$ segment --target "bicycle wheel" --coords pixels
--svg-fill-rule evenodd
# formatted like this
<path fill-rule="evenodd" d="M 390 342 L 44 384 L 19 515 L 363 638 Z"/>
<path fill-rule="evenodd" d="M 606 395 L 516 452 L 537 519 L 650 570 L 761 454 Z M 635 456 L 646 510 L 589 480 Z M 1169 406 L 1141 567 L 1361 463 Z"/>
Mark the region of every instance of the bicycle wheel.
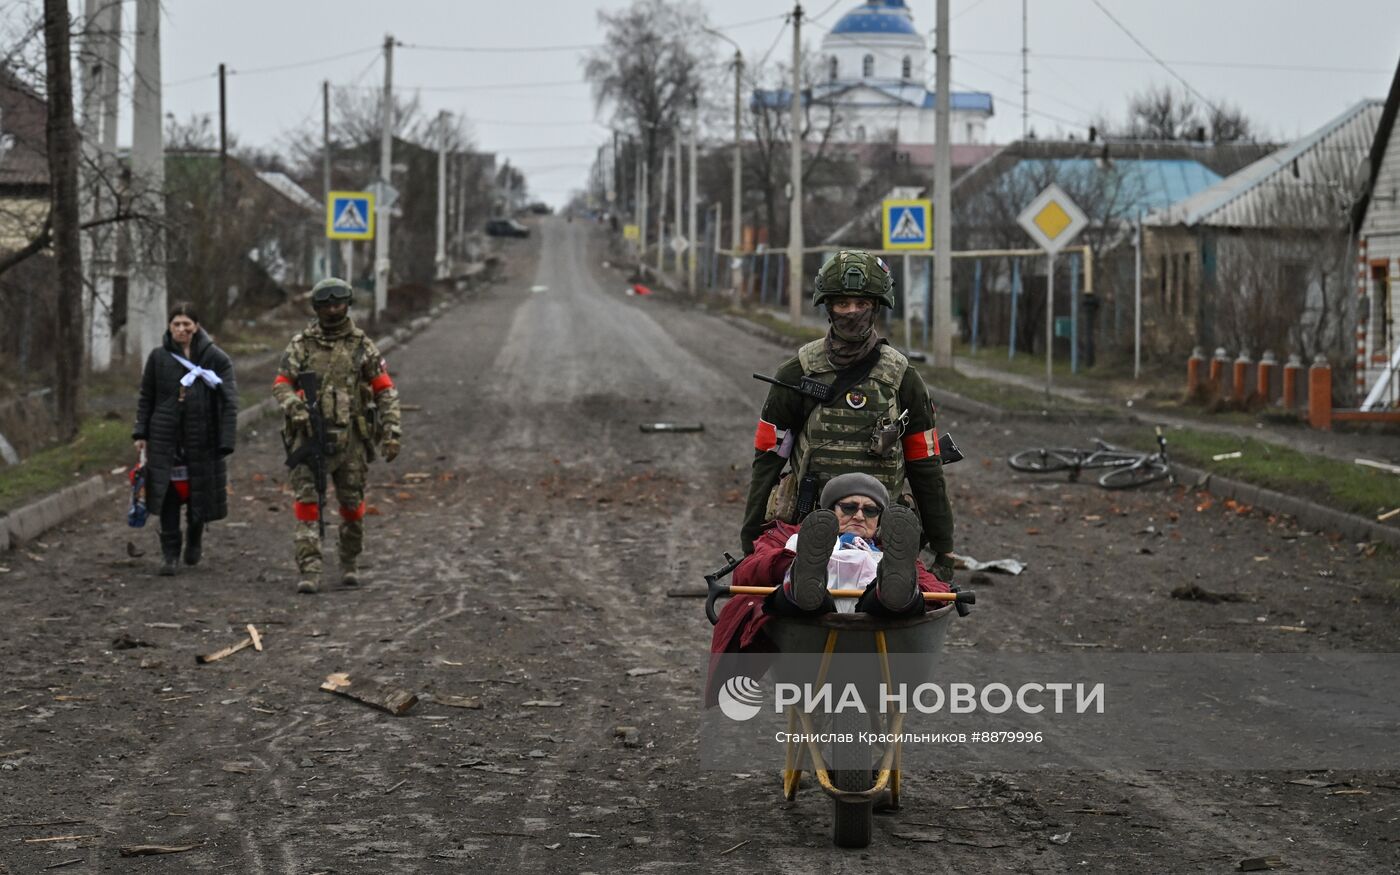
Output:
<path fill-rule="evenodd" d="M 1065 456 L 1073 457 L 1079 453 L 1075 450 L 1051 449 L 1038 448 L 1025 450 L 1014 454 L 1008 458 L 1008 465 L 1015 470 L 1030 473 L 1046 473 L 1075 467 Z"/>
<path fill-rule="evenodd" d="M 1170 474 L 1170 467 L 1164 462 L 1155 458 L 1127 467 L 1114 469 L 1104 474 L 1099 480 L 1100 486 L 1107 489 L 1121 489 L 1138 487 L 1167 478 Z"/>
<path fill-rule="evenodd" d="M 1085 469 L 1112 468 L 1126 467 L 1144 458 L 1142 454 L 1122 451 L 1105 451 L 1095 453 L 1083 460 L 1080 466 Z"/>

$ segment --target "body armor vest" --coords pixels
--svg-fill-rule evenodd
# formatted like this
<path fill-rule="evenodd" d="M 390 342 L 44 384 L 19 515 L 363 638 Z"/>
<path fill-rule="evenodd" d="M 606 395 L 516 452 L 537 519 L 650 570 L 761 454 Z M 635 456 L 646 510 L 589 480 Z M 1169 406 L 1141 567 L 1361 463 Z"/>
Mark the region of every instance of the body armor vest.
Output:
<path fill-rule="evenodd" d="M 872 437 L 881 425 L 897 420 L 902 412 L 899 408 L 898 391 L 908 366 L 907 357 L 887 344 L 882 344 L 878 361 L 870 373 L 843 396 L 815 406 L 808 415 L 797 437 L 789 474 L 773 493 L 768 517 L 794 521 L 796 489 L 803 476 L 810 473 L 818 478 L 817 495 L 828 480 L 841 474 L 858 472 L 872 475 L 884 485 L 892 496 L 900 492 L 905 478 L 904 459 L 901 445 L 897 440 L 890 451 L 879 457 L 871 452 Z M 801 346 L 798 358 L 804 374 L 831 384 L 836 378 L 836 368 L 826 359 L 824 339 L 818 339 Z"/>
<path fill-rule="evenodd" d="M 341 336 L 326 338 L 309 332 L 302 335 L 301 341 L 304 357 L 300 367 L 301 371 L 313 371 L 320 375 L 321 384 L 319 400 L 327 426 L 341 432 L 337 437 L 342 444 L 352 430 L 366 441 L 373 440 L 365 414 L 371 399 L 361 377 L 365 353 L 364 332 L 356 328 Z"/>

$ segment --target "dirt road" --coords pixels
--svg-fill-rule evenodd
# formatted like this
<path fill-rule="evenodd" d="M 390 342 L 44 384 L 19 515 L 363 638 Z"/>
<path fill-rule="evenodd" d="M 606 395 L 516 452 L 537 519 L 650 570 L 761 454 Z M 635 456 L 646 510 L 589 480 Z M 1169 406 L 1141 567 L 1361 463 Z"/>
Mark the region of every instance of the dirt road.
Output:
<path fill-rule="evenodd" d="M 868 852 L 838 852 L 829 845 L 830 802 L 810 789 L 785 806 L 772 772 L 716 773 L 698 767 L 696 731 L 710 629 L 697 600 L 665 598 L 667 589 L 693 587 L 734 548 L 762 385 L 748 377 L 791 354 L 713 316 L 658 300 L 627 297 L 616 273 L 602 269 L 601 238 L 583 222 L 544 221 L 534 239 L 511 244 L 509 279 L 473 296 L 388 359 L 406 404 L 404 456 L 371 472 L 368 586 L 293 595 L 290 495 L 270 422 L 234 456 L 230 520 L 210 530 L 204 564 L 173 579 L 155 577 L 155 532 L 127 530 L 120 506 L 109 507 L 3 559 L 0 737 L 0 871 L 31 873 L 73 859 L 62 871 L 295 873 L 736 871 L 741 872 L 1228 872 L 1242 859 L 1278 854 L 1297 872 L 1400 871 L 1400 775 L 1305 772 L 1070 772 L 1022 774 L 954 771 L 907 776 L 904 811 L 880 817 Z M 1396 650 L 1398 561 L 1164 487 L 1126 495 L 1013 474 L 1001 461 L 1010 450 L 1065 434 L 1066 424 L 991 423 L 943 413 L 970 459 L 949 471 L 963 549 L 980 557 L 1017 556 L 1031 566 L 1026 575 L 980 581 L 976 613 L 957 624 L 949 646 L 982 650 Z M 334 671 L 379 678 L 425 695 L 422 703 L 399 719 L 316 689 Z M 1169 598 L 1182 581 L 1247 594 L 1249 601 L 1211 605 Z M 263 631 L 266 647 L 200 666 L 193 657 L 238 641 L 247 622 Z M 173 857 L 119 857 L 121 845 L 201 845 Z M 642 434 L 639 422 L 704 422 L 703 434 Z M 444 706 L 443 696 L 476 697 L 479 710 Z M 619 725 L 638 728 L 635 747 L 615 737 Z"/>

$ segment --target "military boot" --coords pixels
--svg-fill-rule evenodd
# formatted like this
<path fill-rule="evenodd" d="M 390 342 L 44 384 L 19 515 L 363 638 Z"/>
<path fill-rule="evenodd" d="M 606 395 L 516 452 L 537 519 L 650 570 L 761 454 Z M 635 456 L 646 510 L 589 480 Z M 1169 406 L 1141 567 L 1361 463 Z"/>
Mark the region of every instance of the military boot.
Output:
<path fill-rule="evenodd" d="M 204 527 L 203 523 L 191 523 L 186 531 L 183 559 L 185 564 L 191 566 L 197 565 L 202 557 L 202 536 Z"/>
<path fill-rule="evenodd" d="M 161 545 L 162 561 L 158 574 L 162 576 L 172 576 L 176 574 L 181 552 L 181 532 L 177 529 L 173 531 L 160 531 L 159 536 Z"/>
<path fill-rule="evenodd" d="M 341 584 L 346 587 L 358 587 L 361 582 L 356 563 L 352 562 L 348 564 L 342 563 L 341 570 Z"/>
<path fill-rule="evenodd" d="M 316 577 L 303 572 L 296 586 L 296 592 L 300 594 L 316 594 L 319 590 L 319 584 Z"/>

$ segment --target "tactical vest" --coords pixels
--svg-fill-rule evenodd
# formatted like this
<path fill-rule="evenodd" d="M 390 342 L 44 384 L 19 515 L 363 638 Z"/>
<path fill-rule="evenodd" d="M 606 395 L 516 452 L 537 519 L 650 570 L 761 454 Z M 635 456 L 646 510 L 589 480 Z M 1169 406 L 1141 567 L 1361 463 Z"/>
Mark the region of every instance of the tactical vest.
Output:
<path fill-rule="evenodd" d="M 342 433 L 336 437 L 342 445 L 353 429 L 365 441 L 372 441 L 371 428 L 366 416 L 367 409 L 372 400 L 369 388 L 362 379 L 364 359 L 367 348 L 364 332 L 357 327 L 344 335 L 328 339 L 307 332 L 299 336 L 304 358 L 300 365 L 300 371 L 315 371 L 320 377 L 320 405 L 328 426 Z"/>
<path fill-rule="evenodd" d="M 840 474 L 860 472 L 874 476 L 895 496 L 902 488 L 905 476 L 902 446 L 896 441 L 892 451 L 882 457 L 871 454 L 871 439 L 882 419 L 889 421 L 899 418 L 898 390 L 908 367 L 908 359 L 888 344 L 880 345 L 880 359 L 868 375 L 843 396 L 813 408 L 799 431 L 791 461 L 791 472 L 772 496 L 768 517 L 793 520 L 797 485 L 806 473 L 811 472 L 818 477 L 817 495 L 827 481 Z M 806 343 L 799 351 L 798 359 L 804 374 L 830 384 L 836 379 L 836 369 L 827 358 L 824 338 Z"/>

